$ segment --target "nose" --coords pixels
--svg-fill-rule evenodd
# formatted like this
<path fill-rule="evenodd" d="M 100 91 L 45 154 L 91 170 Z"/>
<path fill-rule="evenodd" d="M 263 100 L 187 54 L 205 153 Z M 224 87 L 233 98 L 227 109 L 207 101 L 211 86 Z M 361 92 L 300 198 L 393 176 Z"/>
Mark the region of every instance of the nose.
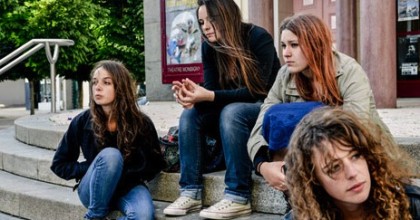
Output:
<path fill-rule="evenodd" d="M 95 91 L 99 91 L 103 88 L 100 86 L 100 83 L 96 83 L 98 84 L 94 85 L 94 89 Z"/>
<path fill-rule="evenodd" d="M 204 21 L 203 24 L 203 28 L 202 26 L 203 30 L 209 30 L 210 28 L 210 23 L 208 21 Z"/>
<path fill-rule="evenodd" d="M 282 53 L 283 51 L 283 56 L 286 57 L 290 57 L 291 55 L 291 51 L 289 46 L 284 46 L 283 49 Z"/>
<path fill-rule="evenodd" d="M 344 162 L 344 172 L 346 179 L 352 179 L 356 177 L 357 173 L 357 169 L 354 164 L 349 161 L 350 162 Z"/>

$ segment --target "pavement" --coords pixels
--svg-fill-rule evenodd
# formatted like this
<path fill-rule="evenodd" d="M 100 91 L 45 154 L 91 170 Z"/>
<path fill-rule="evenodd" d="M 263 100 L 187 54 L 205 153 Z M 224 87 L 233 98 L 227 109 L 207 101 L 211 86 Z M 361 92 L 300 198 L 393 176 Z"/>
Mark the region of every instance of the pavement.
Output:
<path fill-rule="evenodd" d="M 420 98 L 413 99 L 398 99 L 397 104 L 397 108 L 391 109 L 377 109 L 381 117 L 390 129 L 392 134 L 397 138 L 412 139 L 416 143 L 420 143 Z M 149 115 L 153 121 L 160 136 L 164 135 L 171 126 L 176 126 L 178 123 L 179 117 L 183 109 L 176 102 L 155 102 L 151 101 L 146 105 L 141 106 L 142 111 Z M 26 111 L 25 107 L 0 107 L 0 130 L 14 126 L 14 120 L 31 115 L 27 109 Z M 73 117 L 83 110 L 81 108 L 76 110 L 63 111 L 53 114 L 43 111 L 35 111 L 35 115 L 41 116 L 39 117 L 30 118 L 36 122 L 37 118 L 46 118 L 49 123 L 52 122 L 59 125 L 63 125 L 58 127 L 63 127 L 70 122 Z M 273 218 L 268 218 L 268 215 L 264 215 L 260 213 L 256 213 L 255 215 L 243 219 L 272 219 L 279 218 L 275 215 L 269 215 Z M 0 219 L 15 220 L 20 219 L 3 213 L 0 213 Z M 182 218 L 185 219 L 198 219 L 198 215 L 192 215 L 188 218 Z M 420 180 L 415 183 L 420 185 Z M 263 215 L 263 217 L 257 217 L 257 215 Z M 40 117 L 43 115 L 48 117 Z"/>
<path fill-rule="evenodd" d="M 397 138 L 403 137 L 406 138 L 420 138 L 420 98 L 399 98 L 397 101 L 397 108 L 390 108 L 378 109 L 379 114 L 383 120 L 388 126 L 392 134 Z M 163 135 L 168 131 L 169 127 L 178 125 L 179 117 L 182 111 L 182 107 L 173 101 L 151 101 L 146 105 L 142 105 L 141 108 L 146 114 L 150 116 L 154 123 L 159 134 L 159 135 Z M 14 125 L 14 120 L 21 117 L 30 115 L 30 112 L 23 107 L 7 107 L 0 108 L 0 130 Z M 52 115 L 51 120 L 58 124 L 66 124 L 77 114 L 83 110 L 79 109 L 77 110 L 71 110 L 63 112 L 59 112 L 54 115 Z M 49 112 L 35 110 L 35 115 L 42 114 L 48 114 Z"/>

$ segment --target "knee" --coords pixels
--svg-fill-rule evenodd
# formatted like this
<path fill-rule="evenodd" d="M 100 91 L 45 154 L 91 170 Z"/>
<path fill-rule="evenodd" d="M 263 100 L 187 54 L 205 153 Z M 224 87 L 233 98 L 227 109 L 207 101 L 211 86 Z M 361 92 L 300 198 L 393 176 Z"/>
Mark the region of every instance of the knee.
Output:
<path fill-rule="evenodd" d="M 123 163 L 123 158 L 121 153 L 118 148 L 108 147 L 101 150 L 97 157 L 98 157 L 98 161 L 100 161 L 104 163 L 109 164 L 113 167 L 115 167 L 111 165 L 122 165 Z"/>
<path fill-rule="evenodd" d="M 235 124 L 236 122 L 237 124 L 238 117 L 243 108 L 240 103 L 232 103 L 223 108 L 222 112 L 221 112 L 219 121 L 220 123 L 221 129 L 226 130 L 224 131 L 229 131 L 229 128 Z"/>
<path fill-rule="evenodd" d="M 139 207 L 135 210 L 132 210 L 127 213 L 126 214 L 127 219 L 134 220 L 151 220 L 155 219 L 154 211 L 154 207 L 142 206 L 144 207 Z"/>
<path fill-rule="evenodd" d="M 188 127 L 193 125 L 197 123 L 195 122 L 198 122 L 198 113 L 196 109 L 192 108 L 192 109 L 184 109 L 180 117 L 179 124 L 179 131 L 181 131 L 185 129 L 188 129 Z"/>
<path fill-rule="evenodd" d="M 191 120 L 191 119 L 195 118 L 195 117 L 197 114 L 196 110 L 193 108 L 191 109 L 184 109 L 181 114 L 180 119 L 180 120 L 185 121 Z"/>

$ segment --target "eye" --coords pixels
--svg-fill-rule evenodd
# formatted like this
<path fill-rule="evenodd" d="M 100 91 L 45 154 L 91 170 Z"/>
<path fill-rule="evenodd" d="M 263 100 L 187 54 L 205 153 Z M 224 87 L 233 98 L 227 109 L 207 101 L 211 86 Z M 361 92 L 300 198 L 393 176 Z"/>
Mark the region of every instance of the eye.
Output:
<path fill-rule="evenodd" d="M 204 25 L 204 21 L 203 20 L 199 20 L 198 23 L 200 25 Z"/>
<path fill-rule="evenodd" d="M 341 174 L 341 172 L 343 168 L 343 164 L 339 161 L 334 161 L 330 163 L 327 167 L 326 174 L 332 178 L 338 177 L 337 176 L 340 172 Z"/>
<path fill-rule="evenodd" d="M 108 85 L 112 85 L 112 81 L 111 80 L 107 80 L 103 82 L 105 83 L 103 84 Z"/>
<path fill-rule="evenodd" d="M 332 164 L 329 170 L 329 172 L 333 174 L 339 172 L 341 169 L 341 164 L 339 163 L 335 163 L 333 164 Z"/>
<path fill-rule="evenodd" d="M 292 48 L 296 48 L 300 46 L 299 45 L 298 43 L 292 43 L 291 46 Z"/>
<path fill-rule="evenodd" d="M 286 47 L 287 46 L 283 43 L 282 42 L 281 46 L 284 50 Z"/>
<path fill-rule="evenodd" d="M 97 85 L 98 81 L 96 80 L 92 80 L 91 84 L 92 82 L 92 85 Z"/>
<path fill-rule="evenodd" d="M 351 157 L 353 159 L 351 160 L 356 160 L 362 158 L 363 158 L 362 154 L 358 152 L 354 152 L 356 153 L 353 153 Z"/>

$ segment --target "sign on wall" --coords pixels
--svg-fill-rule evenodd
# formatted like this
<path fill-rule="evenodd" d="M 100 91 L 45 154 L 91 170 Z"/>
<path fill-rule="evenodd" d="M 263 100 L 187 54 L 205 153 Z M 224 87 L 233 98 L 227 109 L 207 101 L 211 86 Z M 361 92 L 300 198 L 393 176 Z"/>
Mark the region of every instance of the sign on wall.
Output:
<path fill-rule="evenodd" d="M 161 29 L 162 61 L 162 83 L 167 84 L 173 81 L 188 78 L 196 82 L 203 82 L 203 66 L 201 60 L 201 34 L 196 16 L 196 0 L 161 0 Z"/>
<path fill-rule="evenodd" d="M 419 39 L 420 35 L 409 35 L 411 36 L 399 37 L 398 40 L 398 60 L 399 70 L 398 79 L 416 79 L 420 78 L 419 71 L 419 64 L 420 60 L 419 49 L 420 49 L 419 44 Z"/>
<path fill-rule="evenodd" d="M 417 0 L 398 0 L 398 21 L 406 21 L 419 19 L 419 1 Z"/>

